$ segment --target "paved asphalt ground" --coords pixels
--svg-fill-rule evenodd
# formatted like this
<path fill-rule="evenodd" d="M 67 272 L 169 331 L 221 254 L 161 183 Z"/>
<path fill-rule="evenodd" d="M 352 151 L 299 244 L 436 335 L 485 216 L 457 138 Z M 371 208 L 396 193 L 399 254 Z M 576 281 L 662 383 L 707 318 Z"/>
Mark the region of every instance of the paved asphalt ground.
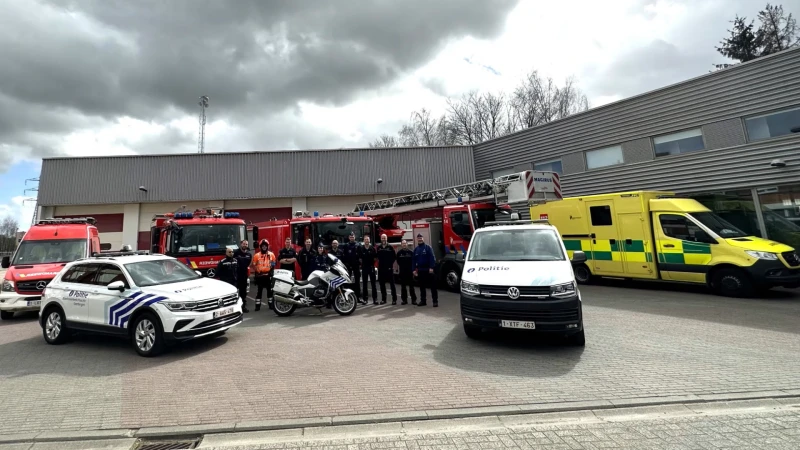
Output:
<path fill-rule="evenodd" d="M 740 300 L 717 297 L 690 287 L 609 282 L 582 288 L 587 339 L 586 348 L 571 348 L 554 339 L 535 339 L 519 334 L 492 335 L 481 341 L 467 340 L 461 328 L 456 295 L 442 294 L 439 309 L 389 305 L 360 307 L 351 318 L 305 310 L 290 318 L 279 318 L 268 310 L 248 314 L 245 322 L 218 340 L 189 343 L 155 359 L 140 358 L 124 341 L 100 337 L 81 336 L 62 346 L 46 346 L 34 314 L 0 322 L 0 436 L 51 431 L 111 429 L 226 423 L 374 413 L 586 401 L 624 402 L 628 399 L 731 393 L 739 397 L 758 392 L 777 391 L 800 396 L 800 324 L 800 292 L 773 292 L 765 298 Z M 796 421 L 796 414 L 778 415 Z"/>

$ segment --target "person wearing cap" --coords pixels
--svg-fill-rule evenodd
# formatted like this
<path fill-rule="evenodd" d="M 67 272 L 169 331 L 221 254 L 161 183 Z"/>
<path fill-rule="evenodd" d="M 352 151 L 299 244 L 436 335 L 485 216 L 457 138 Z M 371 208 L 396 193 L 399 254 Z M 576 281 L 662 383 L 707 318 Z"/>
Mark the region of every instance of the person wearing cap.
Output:
<path fill-rule="evenodd" d="M 408 291 L 410 291 L 412 305 L 417 305 L 417 299 L 413 281 L 414 276 L 413 275 L 412 262 L 414 255 L 413 251 L 408 248 L 408 244 L 406 240 L 402 240 L 400 250 L 398 250 L 396 255 L 399 268 L 399 279 L 401 287 L 401 303 L 406 306 L 408 297 Z"/>
<path fill-rule="evenodd" d="M 249 242 L 245 239 L 240 242 L 239 248 L 234 251 L 233 256 L 237 261 L 238 265 L 237 282 L 236 286 L 238 290 L 239 295 L 243 302 L 243 308 L 246 308 L 249 275 L 249 271 L 252 261 L 252 255 L 249 250 Z"/>
<path fill-rule="evenodd" d="M 438 307 L 438 295 L 434 270 L 436 262 L 433 250 L 429 245 L 425 243 L 422 234 L 417 234 L 417 246 L 414 251 L 414 256 L 412 260 L 412 265 L 413 273 L 419 282 L 420 294 L 420 301 L 417 306 L 427 306 L 426 291 L 426 287 L 431 289 L 431 294 L 433 307 Z"/>
<path fill-rule="evenodd" d="M 369 236 L 364 236 L 364 241 L 363 246 L 359 248 L 359 257 L 361 261 L 362 291 L 363 299 L 362 303 L 367 303 L 368 292 L 367 285 L 368 279 L 371 283 L 373 304 L 378 305 L 377 296 L 375 269 L 375 262 L 377 258 L 377 253 L 376 249 L 371 243 Z"/>
<path fill-rule="evenodd" d="M 378 272 L 378 280 L 380 285 L 381 299 L 381 304 L 385 304 L 387 300 L 386 283 L 389 282 L 391 290 L 392 300 L 392 305 L 396 305 L 397 301 L 396 288 L 394 280 L 394 272 L 393 268 L 396 260 L 396 254 L 394 248 L 388 244 L 387 234 L 380 235 L 381 243 L 377 248 Z"/>
<path fill-rule="evenodd" d="M 273 308 L 272 275 L 272 270 L 276 264 L 276 260 L 275 256 L 269 249 L 269 243 L 266 239 L 262 239 L 259 244 L 259 251 L 253 256 L 252 263 L 255 274 L 254 280 L 257 287 L 257 292 L 255 302 L 255 310 L 259 311 L 261 306 L 262 298 L 262 293 L 265 287 L 267 291 L 268 303 L 271 310 Z"/>
<path fill-rule="evenodd" d="M 360 266 L 359 247 L 355 239 L 355 235 L 352 231 L 348 238 L 348 242 L 344 245 L 342 250 L 343 254 L 342 259 L 344 263 L 351 275 L 353 282 L 351 286 L 357 297 L 361 302 L 360 275 L 361 271 Z"/>
<path fill-rule="evenodd" d="M 312 246 L 312 242 L 310 238 L 305 240 L 305 245 L 303 249 L 299 252 L 297 260 L 300 265 L 301 273 L 303 280 L 307 280 L 312 270 L 312 266 L 316 251 Z"/>

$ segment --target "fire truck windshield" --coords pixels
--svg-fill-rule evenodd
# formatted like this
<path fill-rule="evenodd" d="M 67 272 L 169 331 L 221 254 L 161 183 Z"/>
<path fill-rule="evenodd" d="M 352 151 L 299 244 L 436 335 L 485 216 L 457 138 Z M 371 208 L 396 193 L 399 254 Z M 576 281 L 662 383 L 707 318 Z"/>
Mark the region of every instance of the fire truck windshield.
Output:
<path fill-rule="evenodd" d="M 170 246 L 173 254 L 188 254 L 192 253 L 207 254 L 224 254 L 226 248 L 238 248 L 240 242 L 246 238 L 246 229 L 244 225 L 217 224 L 187 225 L 181 227 L 179 232 L 172 234 L 172 241 Z"/>
<path fill-rule="evenodd" d="M 373 221 L 359 221 L 343 223 L 337 221 L 335 222 L 320 222 L 316 223 L 317 233 L 324 245 L 329 246 L 333 240 L 337 240 L 341 244 L 348 242 L 351 231 L 355 235 L 356 241 L 363 241 L 364 235 L 369 236 L 372 240 L 373 228 Z"/>

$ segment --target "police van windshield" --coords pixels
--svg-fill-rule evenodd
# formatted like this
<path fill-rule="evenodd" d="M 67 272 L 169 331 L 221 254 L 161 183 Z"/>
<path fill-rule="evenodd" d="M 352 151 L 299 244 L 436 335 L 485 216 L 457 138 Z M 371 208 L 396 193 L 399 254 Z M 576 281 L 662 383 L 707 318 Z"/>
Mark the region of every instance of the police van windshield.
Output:
<path fill-rule="evenodd" d="M 208 225 L 190 225 L 182 226 L 179 232 L 172 232 L 172 253 L 179 254 L 199 253 L 204 254 L 224 254 L 226 248 L 236 249 L 241 241 L 246 239 L 246 230 L 244 225 L 216 224 Z"/>
<path fill-rule="evenodd" d="M 187 281 L 200 278 L 195 272 L 179 261 L 172 259 L 162 259 L 125 264 L 125 267 L 128 271 L 136 286 L 143 287 Z"/>
<path fill-rule="evenodd" d="M 562 250 L 559 237 L 552 229 L 504 229 L 477 233 L 470 244 L 468 261 L 562 261 L 566 259 Z"/>
<path fill-rule="evenodd" d="M 748 235 L 714 213 L 710 212 L 697 212 L 690 215 L 700 222 L 716 234 L 722 238 L 735 238 L 748 236 Z"/>
<path fill-rule="evenodd" d="M 333 240 L 337 240 L 341 245 L 349 241 L 349 236 L 351 232 L 355 235 L 356 241 L 361 242 L 364 236 L 368 236 L 372 237 L 373 222 L 369 221 L 357 221 L 344 223 L 338 221 L 334 222 L 316 222 L 317 236 L 325 246 L 330 246 Z"/>
<path fill-rule="evenodd" d="M 69 240 L 24 240 L 20 243 L 11 265 L 17 265 L 40 264 L 69 262 L 86 257 L 87 243 L 86 239 L 71 239 Z"/>

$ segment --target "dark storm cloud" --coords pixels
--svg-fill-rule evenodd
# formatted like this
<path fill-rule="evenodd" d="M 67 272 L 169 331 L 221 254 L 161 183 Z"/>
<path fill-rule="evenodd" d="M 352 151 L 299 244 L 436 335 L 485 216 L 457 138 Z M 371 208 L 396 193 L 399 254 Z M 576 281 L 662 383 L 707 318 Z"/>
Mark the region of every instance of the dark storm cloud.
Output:
<path fill-rule="evenodd" d="M 267 120 L 270 115 L 291 109 L 301 100 L 327 105 L 344 105 L 365 91 L 384 86 L 429 61 L 449 40 L 468 35 L 487 39 L 500 33 L 508 13 L 518 0 L 447 0 L 310 2 L 243 0 L 236 1 L 200 0 L 55 0 L 48 2 L 0 2 L 0 45 L 4 50 L 0 73 L 0 96 L 27 109 L 16 118 L 0 111 L 0 143 L 34 147 L 25 136 L 48 133 L 58 136 L 100 117 L 110 122 L 125 115 L 148 121 L 168 121 L 167 113 L 195 113 L 198 95 L 209 95 L 215 117 L 239 122 L 257 115 Z M 166 145 L 178 138 L 173 134 L 164 135 Z M 39 113 L 46 119 L 55 114 L 58 120 L 37 120 Z"/>

